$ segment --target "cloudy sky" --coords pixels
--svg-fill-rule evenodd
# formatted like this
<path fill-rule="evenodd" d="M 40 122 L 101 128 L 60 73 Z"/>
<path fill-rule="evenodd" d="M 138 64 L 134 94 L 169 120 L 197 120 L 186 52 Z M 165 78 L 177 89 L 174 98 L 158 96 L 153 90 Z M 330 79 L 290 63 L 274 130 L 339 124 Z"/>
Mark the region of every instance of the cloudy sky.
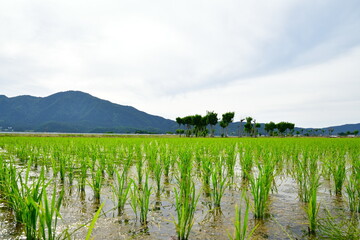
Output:
<path fill-rule="evenodd" d="M 253 116 L 258 122 L 281 121 L 291 121 L 302 127 L 321 127 L 360 122 L 360 0 L 229 0 L 153 0 L 76 0 L 12 0 L 0 2 L 0 93 L 9 97 L 21 95 L 47 96 L 59 91 L 80 90 L 115 103 L 133 106 L 142 111 L 172 119 L 191 114 L 205 114 L 208 109 L 220 114 L 229 111 L 236 111 L 235 121 L 247 116 Z"/>

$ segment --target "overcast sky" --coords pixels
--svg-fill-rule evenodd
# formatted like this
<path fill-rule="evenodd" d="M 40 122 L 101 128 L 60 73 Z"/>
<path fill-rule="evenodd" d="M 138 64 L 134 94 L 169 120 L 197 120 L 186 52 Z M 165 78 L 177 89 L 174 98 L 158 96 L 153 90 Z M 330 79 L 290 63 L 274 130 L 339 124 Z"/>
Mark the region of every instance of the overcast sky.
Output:
<path fill-rule="evenodd" d="M 100 1 L 82 0 L 9 0 L 0 2 L 0 93 L 7 96 L 30 95 L 44 97 L 60 91 L 79 90 L 119 104 L 132 106 L 148 113 L 171 119 L 192 114 L 206 114 L 207 109 L 221 114 L 228 111 L 236 111 L 235 120 L 248 116 L 255 118 L 257 122 L 290 121 L 301 127 L 321 127 L 360 122 L 360 0 L 354 0 L 198 0 L 153 0 L 104 0 Z"/>

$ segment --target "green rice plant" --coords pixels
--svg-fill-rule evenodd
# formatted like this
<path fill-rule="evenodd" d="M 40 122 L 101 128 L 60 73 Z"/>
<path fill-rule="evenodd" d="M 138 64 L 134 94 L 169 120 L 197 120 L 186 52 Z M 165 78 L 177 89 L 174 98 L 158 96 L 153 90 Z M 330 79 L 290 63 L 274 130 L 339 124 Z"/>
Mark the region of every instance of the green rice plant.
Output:
<path fill-rule="evenodd" d="M 142 183 L 143 171 L 143 167 L 144 157 L 139 157 L 136 162 L 136 169 L 137 173 L 138 187 L 140 188 L 142 187 Z"/>
<path fill-rule="evenodd" d="M 80 172 L 78 176 L 78 185 L 79 191 L 84 192 L 85 190 L 86 182 L 87 178 L 88 162 L 86 158 L 84 158 L 80 160 L 80 164 L 79 169 L 80 167 Z"/>
<path fill-rule="evenodd" d="M 73 185 L 74 175 L 74 173 L 75 165 L 73 161 L 69 161 L 69 162 L 67 166 L 67 174 L 70 187 L 71 186 Z"/>
<path fill-rule="evenodd" d="M 146 226 L 147 222 L 147 217 L 149 209 L 151 191 L 152 187 L 149 187 L 148 180 L 148 174 L 146 174 L 144 186 L 140 188 L 140 187 L 136 185 L 134 181 L 132 181 L 133 188 L 131 190 L 131 200 L 130 204 L 135 214 L 136 218 L 137 218 L 138 212 L 140 216 L 140 223 Z"/>
<path fill-rule="evenodd" d="M 99 202 L 100 200 L 100 194 L 103 183 L 103 178 L 102 169 L 100 168 L 98 168 L 92 172 L 91 177 L 91 181 L 89 181 L 89 184 L 92 189 L 94 193 L 94 198 L 96 202 Z"/>
<path fill-rule="evenodd" d="M 118 212 L 121 214 L 123 211 L 128 197 L 129 189 L 130 191 L 130 186 L 131 185 L 127 184 L 127 174 L 126 170 L 122 170 L 124 171 L 121 174 L 117 171 L 116 170 L 117 181 L 114 185 L 113 187 L 113 191 L 117 199 L 117 204 Z"/>
<path fill-rule="evenodd" d="M 320 176 L 319 176 L 317 163 L 314 159 L 311 162 L 311 167 L 312 171 L 311 172 L 311 176 L 309 176 L 310 180 L 310 185 L 309 190 L 310 194 L 309 196 L 309 200 L 306 207 L 306 212 L 308 217 L 309 225 L 309 233 L 314 234 L 316 230 L 318 221 L 317 217 L 319 209 L 319 204 L 317 204 L 317 191 L 320 185 L 319 180 L 320 180 Z"/>
<path fill-rule="evenodd" d="M 59 168 L 60 178 L 61 183 L 64 183 L 65 181 L 66 172 L 67 168 L 66 167 L 68 163 L 67 157 L 65 156 L 60 155 L 58 159 L 57 159 L 59 163 L 57 164 L 59 164 Z"/>
<path fill-rule="evenodd" d="M 266 161 L 264 165 L 262 167 L 259 163 L 258 168 L 259 172 L 257 177 L 252 176 L 251 175 L 249 180 L 250 182 L 250 189 L 253 197 L 254 205 L 254 217 L 257 219 L 262 219 L 266 216 L 266 212 L 268 207 L 268 197 L 271 189 L 274 176 L 273 177 L 274 167 L 271 162 L 272 161 Z"/>
<path fill-rule="evenodd" d="M 331 162 L 331 167 L 333 179 L 334 179 L 335 191 L 336 194 L 341 195 L 342 191 L 343 183 L 345 182 L 346 176 L 346 160 L 343 154 L 336 153 L 335 155 L 335 159 L 332 161 Z"/>
<path fill-rule="evenodd" d="M 209 190 L 211 177 L 212 171 L 212 160 L 208 153 L 205 153 L 202 159 L 201 160 L 201 178 L 204 186 L 204 190 L 207 192 Z"/>
<path fill-rule="evenodd" d="M 138 204 L 140 212 L 140 223 L 144 225 L 148 224 L 147 223 L 147 218 L 150 202 L 150 198 L 152 187 L 149 187 L 148 180 L 148 176 L 146 173 L 145 184 L 144 182 L 144 187 L 141 189 L 138 188 L 138 192 L 139 191 L 137 195 L 138 197 Z"/>
<path fill-rule="evenodd" d="M 46 187 L 48 183 L 45 183 L 44 168 L 41 169 L 39 176 L 35 180 L 31 181 L 29 176 L 31 163 L 32 162 L 28 161 L 28 165 L 24 178 L 21 173 L 19 174 L 17 173 L 15 167 L 11 167 L 11 174 L 9 180 L 8 203 L 10 208 L 14 211 L 15 217 L 16 222 L 24 225 L 25 230 L 25 234 L 28 239 L 36 239 L 37 235 L 38 225 L 39 209 L 39 205 Z"/>
<path fill-rule="evenodd" d="M 295 179 L 299 188 L 298 193 L 299 199 L 303 202 L 308 203 L 310 200 L 312 194 L 313 188 L 318 189 L 319 185 L 319 179 L 320 177 L 318 171 L 318 158 L 314 155 L 310 155 L 306 151 L 302 156 L 298 157 L 295 163 L 294 170 L 292 175 Z"/>
<path fill-rule="evenodd" d="M 240 156 L 240 162 L 242 174 L 241 174 L 243 179 L 248 179 L 251 173 L 253 166 L 253 160 L 252 155 L 249 149 L 243 149 L 243 151 L 241 155 Z"/>
<path fill-rule="evenodd" d="M 311 193 L 309 201 L 307 204 L 306 208 L 306 212 L 308 217 L 309 227 L 308 225 L 308 230 L 310 234 L 315 234 L 318 222 L 317 215 L 318 217 L 319 206 L 317 203 L 317 188 L 312 188 L 311 191 Z"/>
<path fill-rule="evenodd" d="M 231 181 L 232 184 L 234 182 L 235 172 L 235 167 L 237 158 L 238 150 L 238 145 L 236 144 L 235 146 L 231 146 L 229 147 L 227 152 L 223 151 L 222 154 L 223 158 L 225 158 L 225 161 L 227 169 L 227 173 L 228 177 Z"/>
<path fill-rule="evenodd" d="M 232 237 L 229 233 L 228 235 L 229 239 L 234 240 L 240 240 L 251 239 L 252 236 L 258 225 L 257 225 L 250 230 L 250 232 L 248 232 L 248 228 L 249 228 L 248 224 L 249 218 L 249 200 L 246 196 L 244 191 L 241 195 L 241 201 L 242 199 L 245 203 L 245 212 L 243 217 L 242 214 L 242 209 L 237 205 L 235 205 L 235 216 L 234 227 L 235 227 L 233 236 Z"/>
<path fill-rule="evenodd" d="M 50 203 L 46 191 L 44 191 L 42 198 L 42 202 L 40 202 L 39 209 L 39 234 L 38 239 L 51 240 L 57 239 L 56 232 L 57 225 L 59 216 L 61 217 L 60 213 L 60 209 L 64 194 L 64 190 L 62 188 L 61 192 L 57 195 L 56 188 L 55 184 L 52 195 Z"/>
<path fill-rule="evenodd" d="M 222 167 L 222 163 L 221 158 L 220 160 L 216 162 L 215 166 L 212 168 L 211 177 L 211 189 L 210 194 L 213 204 L 214 208 L 219 208 L 221 203 L 221 200 L 228 184 L 227 183 L 228 178 L 225 175 Z"/>
<path fill-rule="evenodd" d="M 138 187 L 135 183 L 134 180 L 131 180 L 132 184 L 132 187 L 130 193 L 130 205 L 135 215 L 136 219 L 138 218 L 138 195 L 137 197 L 139 188 Z"/>
<path fill-rule="evenodd" d="M 179 183 L 180 190 L 174 189 L 175 195 L 175 206 L 177 215 L 177 219 L 178 220 L 174 221 L 178 238 L 180 240 L 185 240 L 189 238 L 190 232 L 194 223 L 194 216 L 197 204 L 199 197 L 195 195 L 195 186 L 193 182 L 184 181 Z"/>
<path fill-rule="evenodd" d="M 153 174 L 155 179 L 157 190 L 157 195 L 161 194 L 160 193 L 161 187 L 161 181 L 163 170 L 163 164 L 162 166 L 160 156 L 158 153 L 155 166 L 153 168 Z"/>
<path fill-rule="evenodd" d="M 162 155 L 161 154 L 162 158 L 163 166 L 165 179 L 168 181 L 169 177 L 170 170 L 172 165 L 173 165 L 172 155 L 171 155 L 169 146 L 167 143 L 165 146 L 165 150 L 163 150 Z"/>

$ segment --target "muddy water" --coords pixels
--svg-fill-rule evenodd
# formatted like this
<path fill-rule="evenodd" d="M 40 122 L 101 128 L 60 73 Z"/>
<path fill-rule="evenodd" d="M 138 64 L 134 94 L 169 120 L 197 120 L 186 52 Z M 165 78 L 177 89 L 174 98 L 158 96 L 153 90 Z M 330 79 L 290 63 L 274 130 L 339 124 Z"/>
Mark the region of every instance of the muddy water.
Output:
<path fill-rule="evenodd" d="M 176 239 L 176 232 L 174 223 L 176 215 L 174 204 L 174 195 L 175 179 L 164 185 L 160 195 L 152 194 L 147 226 L 145 227 L 140 224 L 129 203 L 126 204 L 124 212 L 120 215 L 115 208 L 115 201 L 112 192 L 112 181 L 107 181 L 101 191 L 101 203 L 105 203 L 100 217 L 93 232 L 94 239 Z M 276 178 L 276 190 L 271 193 L 269 199 L 269 215 L 265 220 L 255 221 L 251 212 L 249 219 L 249 228 L 259 225 L 253 236 L 253 239 L 315 239 L 308 236 L 308 223 L 304 204 L 298 200 L 296 181 L 284 174 Z M 195 222 L 190 235 L 190 239 L 229 239 L 228 235 L 233 233 L 234 228 L 233 224 L 236 204 L 243 206 L 240 201 L 242 181 L 239 175 L 235 180 L 235 185 L 227 189 L 221 203 L 221 208 L 214 211 L 209 208 L 210 198 L 203 193 L 200 181 L 196 182 L 197 192 L 200 196 L 195 215 Z M 58 229 L 59 234 L 66 229 L 72 234 L 72 239 L 85 239 L 87 228 L 83 227 L 76 231 L 79 227 L 89 223 L 99 207 L 99 203 L 94 202 L 92 190 L 88 185 L 83 193 L 78 191 L 76 181 L 74 181 L 74 186 L 69 186 L 66 182 L 64 186 L 65 194 L 61 210 L 62 218 L 59 222 Z M 318 193 L 318 201 L 320 205 L 320 217 L 325 208 L 335 213 L 349 213 L 346 201 L 346 196 L 339 197 L 331 193 L 332 186 L 328 180 L 322 180 Z M 24 239 L 21 226 L 15 224 L 11 212 L 0 202 L 0 239 Z M 48 171 L 47 176 L 51 179 L 52 173 Z M 154 182 L 149 182 L 154 186 Z"/>

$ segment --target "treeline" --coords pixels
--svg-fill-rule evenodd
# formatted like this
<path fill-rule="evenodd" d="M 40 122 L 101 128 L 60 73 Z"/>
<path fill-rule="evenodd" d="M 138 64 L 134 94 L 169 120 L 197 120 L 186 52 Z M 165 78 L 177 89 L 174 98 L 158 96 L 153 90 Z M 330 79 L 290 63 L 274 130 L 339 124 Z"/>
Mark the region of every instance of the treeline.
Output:
<path fill-rule="evenodd" d="M 222 115 L 220 122 L 217 116 L 218 114 L 212 111 L 207 111 L 207 114 L 204 116 L 199 115 L 199 114 L 187 116 L 182 118 L 177 116 L 176 121 L 179 124 L 179 128 L 183 125 L 186 129 L 176 129 L 176 133 L 180 134 L 184 134 L 188 137 L 193 136 L 200 137 L 204 137 L 208 135 L 213 137 L 215 132 L 214 127 L 219 121 L 219 125 L 223 128 L 222 136 L 227 136 L 227 128 L 229 124 L 233 121 L 235 113 L 233 112 L 228 112 Z M 210 125 L 210 129 L 206 128 Z"/>
<path fill-rule="evenodd" d="M 188 137 L 194 136 L 197 137 L 205 137 L 207 136 L 214 137 L 215 133 L 215 126 L 218 124 L 221 128 L 221 137 L 228 137 L 228 128 L 229 124 L 233 122 L 235 114 L 234 112 L 228 112 L 223 114 L 221 119 L 218 118 L 218 114 L 212 111 L 207 111 L 207 115 L 203 116 L 199 114 L 182 117 L 177 117 L 176 120 L 180 128 L 176 130 L 176 133 L 181 135 L 183 134 Z M 262 134 L 259 130 L 261 128 L 261 124 L 257 123 L 256 120 L 251 117 L 247 117 L 240 120 L 240 124 L 238 127 L 238 137 L 247 136 L 256 137 Z M 287 122 L 281 122 L 277 123 L 271 122 L 265 124 L 265 129 L 264 129 L 269 136 L 284 136 L 293 135 L 295 124 Z M 183 125 L 184 129 L 182 127 Z"/>

